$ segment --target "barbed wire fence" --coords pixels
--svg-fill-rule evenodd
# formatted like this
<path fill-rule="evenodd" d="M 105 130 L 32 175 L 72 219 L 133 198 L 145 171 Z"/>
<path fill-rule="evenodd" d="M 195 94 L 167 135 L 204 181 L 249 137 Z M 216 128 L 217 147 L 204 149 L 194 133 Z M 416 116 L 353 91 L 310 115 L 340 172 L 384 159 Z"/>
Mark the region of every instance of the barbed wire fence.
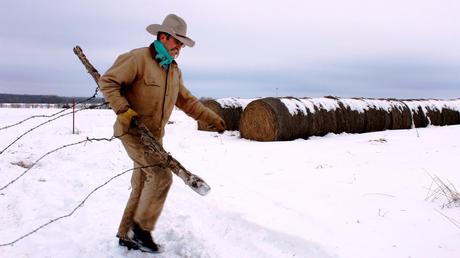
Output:
<path fill-rule="evenodd" d="M 62 117 L 69 115 L 74 114 L 83 110 L 85 110 L 90 109 L 85 107 L 86 108 L 77 109 L 79 110 L 69 112 L 62 114 L 59 115 L 46 121 L 39 124 L 31 128 L 22 134 L 9 144 L 0 151 L 0 155 L 1 155 L 9 148 L 23 137 L 31 132 L 44 125 L 54 121 Z M 99 105 L 97 106 L 102 106 L 106 104 L 104 103 Z"/>
<path fill-rule="evenodd" d="M 69 147 L 82 144 L 84 143 L 96 141 L 106 141 L 110 142 L 114 139 L 121 137 L 120 135 L 119 137 L 103 138 L 88 138 L 88 136 L 86 140 L 79 141 L 74 143 L 68 144 L 62 146 L 47 152 L 38 159 L 31 164 L 25 171 L 2 187 L 0 187 L 0 191 L 4 190 L 21 178 L 30 170 L 40 161 L 47 156 L 53 153 L 63 149 Z"/>
<path fill-rule="evenodd" d="M 0 131 L 12 128 L 18 126 L 31 119 L 48 117 L 49 119 L 37 125 L 32 127 L 20 135 L 0 151 L 0 156 L 2 154 L 26 135 L 45 125 L 53 122 L 60 118 L 88 109 L 93 109 L 102 106 L 107 105 L 107 102 L 94 106 L 84 107 L 74 111 L 65 112 L 74 107 L 66 108 L 50 115 L 34 115 L 13 124 L 5 126 L 0 128 Z M 67 214 L 51 219 L 49 222 L 45 223 L 25 234 L 12 241 L 5 243 L 0 243 L 0 247 L 11 246 L 23 239 L 60 220 L 72 216 L 78 209 L 82 207 L 85 202 L 97 191 L 108 184 L 115 179 L 135 169 L 144 168 L 144 167 L 138 167 L 126 170 L 113 176 L 95 188 L 82 200 L 78 204 L 72 211 Z M 30 165 L 29 165 L 25 171 L 4 185 L 0 187 L 0 192 L 5 190 L 27 174 L 39 162 L 51 154 L 70 147 L 88 143 L 104 141 L 110 142 L 123 136 L 123 135 L 117 137 L 113 136 L 109 138 L 90 138 L 88 137 L 84 140 L 63 145 L 47 152 L 41 156 Z M 95 93 L 90 97 L 75 104 L 84 104 L 95 98 L 98 93 L 98 88 L 96 88 Z M 149 167 L 158 166 L 159 165 L 154 165 L 150 166 L 144 166 L 145 168 Z"/>
<path fill-rule="evenodd" d="M 0 243 L 0 247 L 11 246 L 25 238 L 31 235 L 48 226 L 53 223 L 65 218 L 71 217 L 77 210 L 83 206 L 83 205 L 89 198 L 91 196 L 97 191 L 101 188 L 105 186 L 115 179 L 127 173 L 136 169 L 149 168 L 157 166 L 162 166 L 160 165 L 149 165 L 151 166 L 134 167 L 136 168 L 129 169 L 119 173 L 119 174 L 113 176 L 106 181 L 95 188 L 81 201 L 78 204 L 72 211 L 66 214 L 52 219 L 48 222 L 45 223 L 41 225 L 29 232 L 23 235 L 12 241 L 5 243 Z"/>
<path fill-rule="evenodd" d="M 19 125 L 29 120 L 36 118 L 40 118 L 53 117 L 58 115 L 74 107 L 84 103 L 89 102 L 93 99 L 95 99 L 98 93 L 99 93 L 99 89 L 100 88 L 96 87 L 94 94 L 90 97 L 65 108 L 64 108 L 60 111 L 57 112 L 50 115 L 36 115 L 28 117 L 20 121 L 13 124 L 0 127 L 0 131 L 3 130 Z M 107 105 L 107 101 L 101 105 L 93 106 L 88 107 L 91 109 L 101 106 Z"/>
<path fill-rule="evenodd" d="M 1 155 L 12 146 L 25 136 L 31 133 L 37 129 L 45 125 L 53 122 L 60 118 L 88 109 L 93 109 L 107 105 L 107 102 L 97 105 L 84 106 L 74 111 L 75 106 L 87 103 L 96 97 L 99 91 L 99 87 L 96 87 L 93 95 L 87 98 L 57 112 L 49 115 L 44 114 L 31 116 L 12 124 L 0 127 L 0 131 L 10 129 L 20 125 L 30 120 L 37 118 L 51 118 L 27 130 L 10 143 L 0 151 L 0 155 Z M 12 241 L 4 243 L 0 243 L 0 247 L 11 246 L 27 237 L 52 224 L 58 221 L 71 216 L 97 191 L 108 184 L 115 179 L 127 173 L 136 169 L 160 166 L 158 165 L 151 165 L 149 166 L 137 167 L 123 171 L 113 176 L 95 188 L 82 200 L 78 204 L 73 210 L 66 214 L 52 219 L 48 222 L 41 225 L 36 228 Z M 0 188 L 0 191 L 3 191 L 12 185 L 27 174 L 36 164 L 51 154 L 70 147 L 87 143 L 103 141 L 111 142 L 112 141 L 123 136 L 123 135 L 117 137 L 113 136 L 109 138 L 90 138 L 88 137 L 84 140 L 63 145 L 47 152 L 34 161 L 26 170 Z M 68 112 L 70 108 L 72 111 Z"/>

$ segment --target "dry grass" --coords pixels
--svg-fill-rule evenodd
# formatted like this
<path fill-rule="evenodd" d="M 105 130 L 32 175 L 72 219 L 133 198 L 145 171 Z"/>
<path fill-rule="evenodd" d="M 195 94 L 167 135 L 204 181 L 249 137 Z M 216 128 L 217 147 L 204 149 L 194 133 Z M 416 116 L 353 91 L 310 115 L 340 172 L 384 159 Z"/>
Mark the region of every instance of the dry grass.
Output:
<path fill-rule="evenodd" d="M 440 200 L 442 203 L 441 208 L 460 207 L 460 194 L 452 183 L 448 182 L 447 183 L 442 180 L 437 176 L 431 176 L 432 182 L 429 189 L 425 200 L 430 201 L 435 201 Z"/>

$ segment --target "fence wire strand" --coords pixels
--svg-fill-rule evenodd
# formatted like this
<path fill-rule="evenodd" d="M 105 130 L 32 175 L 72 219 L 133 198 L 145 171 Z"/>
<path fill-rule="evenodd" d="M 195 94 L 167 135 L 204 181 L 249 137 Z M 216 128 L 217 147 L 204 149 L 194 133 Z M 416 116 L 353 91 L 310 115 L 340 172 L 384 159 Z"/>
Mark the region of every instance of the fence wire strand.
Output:
<path fill-rule="evenodd" d="M 18 137 L 12 142 L 3 149 L 0 151 L 0 155 L 4 153 L 6 150 L 23 137 L 36 129 L 46 124 L 65 116 L 75 113 L 85 110 L 90 109 L 88 108 L 83 108 L 79 109 L 74 112 L 73 111 L 71 112 L 65 113 L 53 118 L 41 123 L 38 125 L 33 127 L 22 134 Z M 96 107 L 102 106 L 106 104 L 107 103 L 102 103 L 104 104 L 97 105 Z"/>
<path fill-rule="evenodd" d="M 36 129 L 59 118 L 76 113 L 83 110 L 95 108 L 109 104 L 106 102 L 97 106 L 86 107 L 70 112 L 65 112 L 79 104 L 85 103 L 96 97 L 99 91 L 99 87 L 96 87 L 94 94 L 90 97 L 58 112 L 50 115 L 36 115 L 32 116 L 10 125 L 5 126 L 0 128 L 0 131 L 19 125 L 27 121 L 36 118 L 45 117 L 52 118 L 33 127 L 22 134 L 0 151 L 0 155 L 4 153 L 6 150 L 23 137 Z M 142 168 L 155 167 L 159 165 L 148 165 L 150 166 L 137 167 L 126 170 L 118 174 L 113 176 L 90 192 L 70 213 L 57 217 L 16 239 L 8 243 L 0 243 L 0 247 L 11 246 L 25 238 L 35 233 L 53 223 L 65 218 L 72 216 L 89 198 L 92 195 L 97 191 L 108 184 L 115 179 L 133 170 Z M 0 188 L 0 191 L 4 190 L 9 186 L 21 178 L 41 160 L 47 156 L 55 152 L 68 147 L 94 141 L 111 141 L 122 136 L 106 138 L 86 138 L 86 140 L 64 145 L 48 152 L 43 155 L 33 163 L 33 164 L 17 177 L 4 186 Z"/>
<path fill-rule="evenodd" d="M 45 223 L 31 231 L 12 241 L 7 243 L 0 243 L 0 247 L 11 246 L 25 238 L 33 234 L 46 227 L 55 222 L 68 217 L 72 216 L 77 210 L 83 206 L 83 205 L 89 198 L 92 195 L 101 188 L 105 186 L 115 179 L 127 173 L 136 169 L 147 168 L 159 166 L 160 165 L 151 165 L 147 166 L 137 167 L 130 169 L 126 170 L 114 176 L 113 176 L 105 182 L 94 189 L 81 201 L 79 203 L 70 213 L 60 216 L 50 220 L 49 222 Z"/>
<path fill-rule="evenodd" d="M 49 115 L 37 115 L 31 116 L 13 124 L 2 127 L 0 127 L 0 131 L 3 130 L 19 125 L 29 120 L 36 118 L 53 117 L 68 110 L 68 109 L 73 108 L 73 104 L 72 106 L 65 108 L 62 110 L 53 114 Z M 87 102 L 95 98 L 98 93 L 99 89 L 100 88 L 96 87 L 95 93 L 90 97 L 86 99 L 76 103 L 74 104 L 77 105 L 82 104 Z"/>
<path fill-rule="evenodd" d="M 88 142 L 97 141 L 108 141 L 108 142 L 120 137 L 102 138 L 86 138 L 88 139 L 65 145 L 62 146 L 47 152 L 38 159 L 32 163 L 30 167 L 28 168 L 22 173 L 4 186 L 0 188 L 0 191 L 4 190 L 9 186 L 14 183 L 22 177 L 30 170 L 40 161 L 47 156 L 62 149 L 73 146 L 81 144 Z"/>

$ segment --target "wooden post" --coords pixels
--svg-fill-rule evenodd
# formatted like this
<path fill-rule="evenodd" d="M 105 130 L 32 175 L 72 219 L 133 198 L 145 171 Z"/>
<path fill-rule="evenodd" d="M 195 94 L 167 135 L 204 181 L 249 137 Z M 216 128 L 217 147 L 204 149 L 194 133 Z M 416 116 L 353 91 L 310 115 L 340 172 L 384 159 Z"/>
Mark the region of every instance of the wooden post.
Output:
<path fill-rule="evenodd" d="M 75 99 L 73 99 L 73 122 L 72 131 L 74 135 L 75 133 Z"/>

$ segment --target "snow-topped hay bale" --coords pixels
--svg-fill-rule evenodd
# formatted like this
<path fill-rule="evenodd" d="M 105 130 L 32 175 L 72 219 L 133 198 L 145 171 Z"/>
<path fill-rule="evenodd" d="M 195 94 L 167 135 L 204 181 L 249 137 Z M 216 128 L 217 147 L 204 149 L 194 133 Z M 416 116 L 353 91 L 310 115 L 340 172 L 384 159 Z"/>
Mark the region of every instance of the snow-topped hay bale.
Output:
<path fill-rule="evenodd" d="M 443 125 L 451 125 L 460 124 L 460 112 L 452 110 L 453 109 L 444 108 L 443 107 L 441 111 L 442 117 L 442 121 Z"/>
<path fill-rule="evenodd" d="M 366 118 L 364 113 L 367 107 L 367 103 L 361 99 L 355 98 L 356 99 L 349 98 L 351 99 L 338 99 L 339 107 L 341 111 L 344 118 L 339 121 L 343 124 L 340 127 L 344 129 L 339 132 L 357 133 L 361 133 L 365 132 L 366 122 Z"/>
<path fill-rule="evenodd" d="M 253 101 L 246 107 L 241 117 L 239 130 L 240 128 L 241 137 L 254 140 L 263 141 L 288 140 L 299 137 L 298 135 L 311 130 L 309 126 L 313 126 L 313 121 L 309 117 L 298 114 L 291 114 L 287 107 L 280 99 L 270 97 Z M 292 105 L 298 104 L 294 98 Z"/>
<path fill-rule="evenodd" d="M 217 114 L 225 121 L 226 125 L 226 130 L 239 130 L 239 123 L 242 111 L 252 99 L 227 98 L 223 98 L 221 99 L 209 99 L 202 102 L 204 105 L 212 110 Z M 206 123 L 198 122 L 198 130 L 209 131 L 216 131 L 211 129 Z"/>
<path fill-rule="evenodd" d="M 340 133 L 342 129 L 340 125 L 337 120 L 341 118 L 341 113 L 336 111 L 340 109 L 336 98 L 328 96 L 324 98 L 305 98 L 299 99 L 300 102 L 307 106 L 307 113 L 302 110 L 302 114 L 309 114 L 312 118 L 313 122 L 313 126 L 309 126 L 311 134 L 321 136 L 326 134 L 329 132 L 336 133 Z M 281 100 L 286 104 L 288 103 L 284 100 Z"/>
<path fill-rule="evenodd" d="M 430 124 L 430 122 L 426 114 L 426 111 L 424 112 L 423 108 L 417 103 L 413 101 L 403 101 L 409 108 L 411 112 L 411 116 L 413 125 L 415 127 L 425 127 Z"/>
<path fill-rule="evenodd" d="M 364 131 L 366 132 L 379 131 L 387 129 L 391 129 L 392 124 L 391 113 L 390 113 L 392 108 L 390 101 L 380 100 L 371 100 L 361 99 L 366 103 L 368 108 L 364 111 L 365 117 L 365 124 Z"/>
<path fill-rule="evenodd" d="M 317 98 L 304 98 L 300 99 L 290 97 L 288 98 L 267 98 L 256 100 L 248 105 L 241 116 L 240 125 L 241 137 L 261 141 L 267 141 L 290 140 L 298 138 L 307 138 L 311 136 L 320 136 L 330 133 L 359 133 L 392 129 L 408 129 L 412 127 L 414 120 L 414 126 L 419 127 L 430 124 L 437 125 L 460 124 L 460 104 L 458 100 L 454 101 L 402 101 L 391 99 L 337 98 L 333 97 Z"/>
<path fill-rule="evenodd" d="M 341 132 L 354 133 L 360 133 L 385 130 L 388 129 L 406 129 L 411 127 L 410 109 L 403 103 L 399 101 L 390 99 L 382 99 L 348 98 L 338 99 L 338 101 L 345 117 L 345 129 Z"/>
<path fill-rule="evenodd" d="M 269 141 L 290 140 L 298 138 L 307 138 L 313 135 L 324 135 L 330 132 L 341 132 L 338 126 L 337 118 L 341 119 L 340 114 L 339 106 L 336 99 L 332 98 L 326 98 L 316 99 L 306 98 L 300 99 L 291 97 L 283 98 L 270 98 L 257 99 L 250 103 L 243 112 L 240 122 L 240 133 L 243 138 L 251 139 L 261 141 Z"/>
<path fill-rule="evenodd" d="M 431 99 L 427 100 L 406 100 L 402 101 L 409 107 L 412 113 L 415 128 L 416 127 L 424 127 L 430 125 L 449 125 L 460 124 L 460 99 L 448 100 L 436 100 Z"/>

